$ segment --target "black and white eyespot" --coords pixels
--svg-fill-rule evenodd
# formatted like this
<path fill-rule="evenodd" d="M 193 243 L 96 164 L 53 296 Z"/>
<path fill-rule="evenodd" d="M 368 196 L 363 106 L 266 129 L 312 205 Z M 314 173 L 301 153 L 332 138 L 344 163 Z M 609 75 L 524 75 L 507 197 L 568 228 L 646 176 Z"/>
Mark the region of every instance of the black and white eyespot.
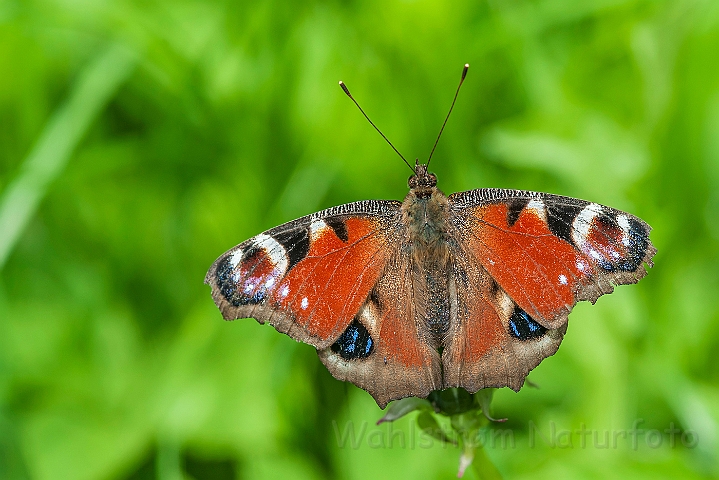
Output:
<path fill-rule="evenodd" d="M 265 300 L 268 293 L 285 273 L 289 265 L 289 260 L 284 247 L 271 236 L 266 234 L 260 234 L 251 240 L 244 248 L 238 249 L 221 260 L 216 269 L 215 282 L 221 293 L 229 303 L 235 306 L 260 304 Z"/>
<path fill-rule="evenodd" d="M 617 215 L 617 222 L 622 232 L 621 243 L 626 252 L 624 258 L 617 262 L 616 266 L 619 270 L 632 272 L 637 270 L 642 263 L 649 247 L 648 230 L 646 226 L 641 223 L 636 219 L 624 214 Z"/>
<path fill-rule="evenodd" d="M 595 203 L 591 203 L 586 206 L 577 214 L 572 223 L 572 232 L 571 234 L 574 244 L 581 248 L 586 243 L 595 218 L 603 214 L 603 207 L 600 205 Z"/>
<path fill-rule="evenodd" d="M 631 246 L 630 236 L 631 226 L 629 217 L 625 214 L 619 214 L 616 219 L 619 226 L 623 233 L 621 240 L 621 242 L 626 248 Z"/>
<path fill-rule="evenodd" d="M 336 353 L 345 360 L 356 360 L 367 358 L 373 351 L 376 343 L 374 339 L 379 337 L 378 319 L 381 315 L 382 307 L 376 292 L 372 291 L 360 310 L 351 323 L 338 339 L 331 347 L 331 350 Z"/>
<path fill-rule="evenodd" d="M 522 341 L 529 340 L 541 337 L 547 332 L 547 329 L 538 323 L 512 300 L 507 293 L 500 288 L 498 288 L 495 293 L 495 297 L 497 304 L 501 310 L 501 317 L 507 319 L 506 327 L 510 335 Z"/>
<path fill-rule="evenodd" d="M 637 219 L 627 214 L 610 209 L 597 204 L 589 204 L 579 213 L 572 224 L 572 237 L 575 244 L 591 261 L 606 272 L 627 271 L 632 272 L 637 270 L 642 263 L 649 247 L 648 228 Z M 577 269 L 585 272 L 589 270 L 588 266 L 584 260 L 577 260 Z"/>

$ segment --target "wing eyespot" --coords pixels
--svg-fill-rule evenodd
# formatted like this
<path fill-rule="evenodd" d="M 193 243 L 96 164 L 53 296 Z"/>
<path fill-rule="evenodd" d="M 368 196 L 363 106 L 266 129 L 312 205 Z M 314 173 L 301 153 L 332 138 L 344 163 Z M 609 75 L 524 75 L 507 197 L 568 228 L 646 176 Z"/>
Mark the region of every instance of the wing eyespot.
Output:
<path fill-rule="evenodd" d="M 233 259 L 233 255 L 227 255 L 218 265 L 216 271 L 216 284 L 222 295 L 229 303 L 235 307 L 247 305 L 256 305 L 262 303 L 267 298 L 268 282 L 274 281 L 271 276 L 268 281 L 263 277 L 257 278 L 254 282 L 239 283 L 236 274 L 238 267 Z M 263 250 L 254 246 L 249 248 L 242 256 L 242 262 L 251 262 L 263 254 Z M 261 261 L 261 257 L 257 260 Z"/>
<path fill-rule="evenodd" d="M 220 292 L 224 298 L 234 306 L 238 306 L 239 304 L 235 298 L 235 293 L 237 289 L 237 283 L 232 278 L 232 274 L 234 267 L 232 264 L 232 257 L 228 255 L 217 265 L 216 272 L 215 282 Z"/>
<path fill-rule="evenodd" d="M 518 306 L 515 305 L 514 310 L 509 319 L 509 333 L 513 336 L 521 341 L 525 341 L 539 338 L 545 335 L 548 329 L 538 323 L 522 309 Z"/>
<path fill-rule="evenodd" d="M 348 327 L 331 347 L 332 352 L 336 353 L 346 360 L 354 360 L 366 358 L 371 354 L 374 348 L 374 342 L 368 330 L 355 318 Z"/>

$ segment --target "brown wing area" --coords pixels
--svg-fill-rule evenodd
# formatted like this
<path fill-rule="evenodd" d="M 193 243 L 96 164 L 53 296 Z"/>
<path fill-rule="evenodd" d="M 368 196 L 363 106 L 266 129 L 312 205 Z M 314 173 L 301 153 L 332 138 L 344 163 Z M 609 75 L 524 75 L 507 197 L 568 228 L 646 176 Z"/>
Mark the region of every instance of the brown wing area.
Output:
<path fill-rule="evenodd" d="M 299 341 L 310 344 L 319 349 L 328 347 L 346 330 L 382 274 L 389 259 L 397 247 L 392 241 L 399 202 L 358 202 L 327 210 L 272 229 L 241 244 L 220 256 L 207 273 L 205 282 L 211 285 L 213 298 L 226 320 L 251 317 L 262 323 L 268 322 L 278 330 Z"/>
<path fill-rule="evenodd" d="M 372 395 L 380 407 L 384 408 L 389 401 L 410 396 L 426 397 L 431 391 L 442 388 L 440 360 L 439 354 L 430 345 L 429 339 L 425 337 L 426 330 L 417 311 L 417 299 L 413 298 L 413 283 L 412 266 L 410 258 L 398 251 L 397 255 L 390 261 L 383 275 L 368 296 L 345 334 L 331 347 L 318 351 L 320 358 L 335 378 L 353 383 Z"/>
<path fill-rule="evenodd" d="M 451 327 L 446 338 L 445 349 L 442 356 L 444 388 L 453 387 L 462 387 L 473 393 L 483 388 L 508 386 L 516 391 L 520 389 L 528 373 L 545 358 L 555 353 L 559 346 L 566 328 L 566 324 L 557 329 L 544 329 L 524 315 L 516 304 L 479 263 L 463 251 L 456 251 L 454 257 L 453 271 L 450 282 Z"/>

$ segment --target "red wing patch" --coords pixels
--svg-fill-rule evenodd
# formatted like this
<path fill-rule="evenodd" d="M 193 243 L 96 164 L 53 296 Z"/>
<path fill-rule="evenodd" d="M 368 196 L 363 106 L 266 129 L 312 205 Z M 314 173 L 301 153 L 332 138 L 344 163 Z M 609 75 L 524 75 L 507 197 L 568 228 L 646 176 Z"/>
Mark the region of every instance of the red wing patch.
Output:
<path fill-rule="evenodd" d="M 468 364 L 481 358 L 489 352 L 500 347 L 505 341 L 507 334 L 500 317 L 494 306 L 490 302 L 490 298 L 486 295 L 474 295 L 466 307 L 465 321 L 457 323 L 458 331 L 452 335 L 453 343 L 448 346 L 449 350 L 443 359 L 449 364 L 459 365 Z"/>
<path fill-rule="evenodd" d="M 386 302 L 385 308 L 382 312 L 380 322 L 379 345 L 383 352 L 386 359 L 396 362 L 404 367 L 418 369 L 432 364 L 432 359 L 427 347 L 419 341 L 422 337 L 418 329 L 414 318 L 401 311 L 395 302 Z M 400 298 L 401 303 L 408 303 L 406 298 Z"/>
<path fill-rule="evenodd" d="M 310 335 L 325 341 L 337 338 L 347 327 L 377 281 L 387 258 L 385 239 L 376 233 L 378 225 L 370 219 L 348 218 L 346 222 L 347 239 L 343 241 L 334 230 L 321 221 L 315 221 L 310 227 L 310 247 L 307 256 L 293 267 L 280 282 L 271 298 L 279 304 L 281 308 L 292 312 L 298 326 L 305 328 Z"/>
<path fill-rule="evenodd" d="M 546 326 L 551 326 L 551 320 L 575 305 L 574 293 L 581 283 L 586 282 L 590 267 L 582 258 L 581 254 L 570 244 L 552 234 L 546 222 L 535 209 L 525 208 L 512 226 L 508 225 L 508 206 L 504 204 L 494 204 L 476 208 L 473 213 L 478 222 L 476 235 L 467 239 L 469 248 L 490 274 L 522 309 L 528 312 L 538 321 Z"/>

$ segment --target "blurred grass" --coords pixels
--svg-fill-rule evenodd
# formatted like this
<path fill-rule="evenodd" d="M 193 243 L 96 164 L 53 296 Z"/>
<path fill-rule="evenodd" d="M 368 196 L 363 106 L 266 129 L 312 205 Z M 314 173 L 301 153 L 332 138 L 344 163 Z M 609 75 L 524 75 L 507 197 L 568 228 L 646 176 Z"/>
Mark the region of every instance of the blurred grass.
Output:
<path fill-rule="evenodd" d="M 530 376 L 541 388 L 496 394 L 495 416 L 508 417 L 516 445 L 487 451 L 505 477 L 563 478 L 621 476 L 635 478 L 719 476 L 719 363 L 719 301 L 719 4 L 709 0 L 567 2 L 563 1 L 230 3 L 213 1 L 91 2 L 7 0 L 0 4 L 0 183 L 3 217 L 21 226 L 0 275 L 0 478 L 197 478 L 449 478 L 457 472 L 458 449 L 378 442 L 390 432 L 412 432 L 412 418 L 374 428 L 380 412 L 368 394 L 332 379 L 309 348 L 252 321 L 222 322 L 201 279 L 219 253 L 266 228 L 324 207 L 367 198 L 403 198 L 408 172 L 336 86 L 343 79 L 371 116 L 406 157 L 427 157 L 465 61 L 473 65 L 432 164 L 444 192 L 494 186 L 529 189 L 580 197 L 630 211 L 650 222 L 659 252 L 646 280 L 574 311 L 563 347 Z M 571 447 L 530 446 L 530 420 L 546 436 L 552 424 L 558 429 L 628 430 L 639 419 L 644 430 L 677 428 L 697 432 L 698 445 L 650 448 L 643 439 L 636 450 L 620 440 L 617 448 Z M 37 211 L 27 217 L 7 203 L 40 145 L 59 162 L 36 170 Z M 79 88 L 92 64 L 115 45 L 137 57 L 135 67 L 110 68 L 95 97 Z M 45 144 L 52 126 L 74 100 L 95 105 L 66 125 L 73 131 Z M 368 434 L 356 448 L 338 446 L 333 420 L 340 430 L 367 422 Z M 3 227 L 0 238 L 11 238 L 9 227 Z"/>
<path fill-rule="evenodd" d="M 83 71 L 66 104 L 60 107 L 50 120 L 35 146 L 24 163 L 16 181 L 8 185 L 0 203 L 0 271 L 4 265 L 8 255 L 22 233 L 52 181 L 60 174 L 69 157 L 96 115 L 115 94 L 117 88 L 131 72 L 133 65 L 130 53 L 117 46 L 112 46 Z"/>

